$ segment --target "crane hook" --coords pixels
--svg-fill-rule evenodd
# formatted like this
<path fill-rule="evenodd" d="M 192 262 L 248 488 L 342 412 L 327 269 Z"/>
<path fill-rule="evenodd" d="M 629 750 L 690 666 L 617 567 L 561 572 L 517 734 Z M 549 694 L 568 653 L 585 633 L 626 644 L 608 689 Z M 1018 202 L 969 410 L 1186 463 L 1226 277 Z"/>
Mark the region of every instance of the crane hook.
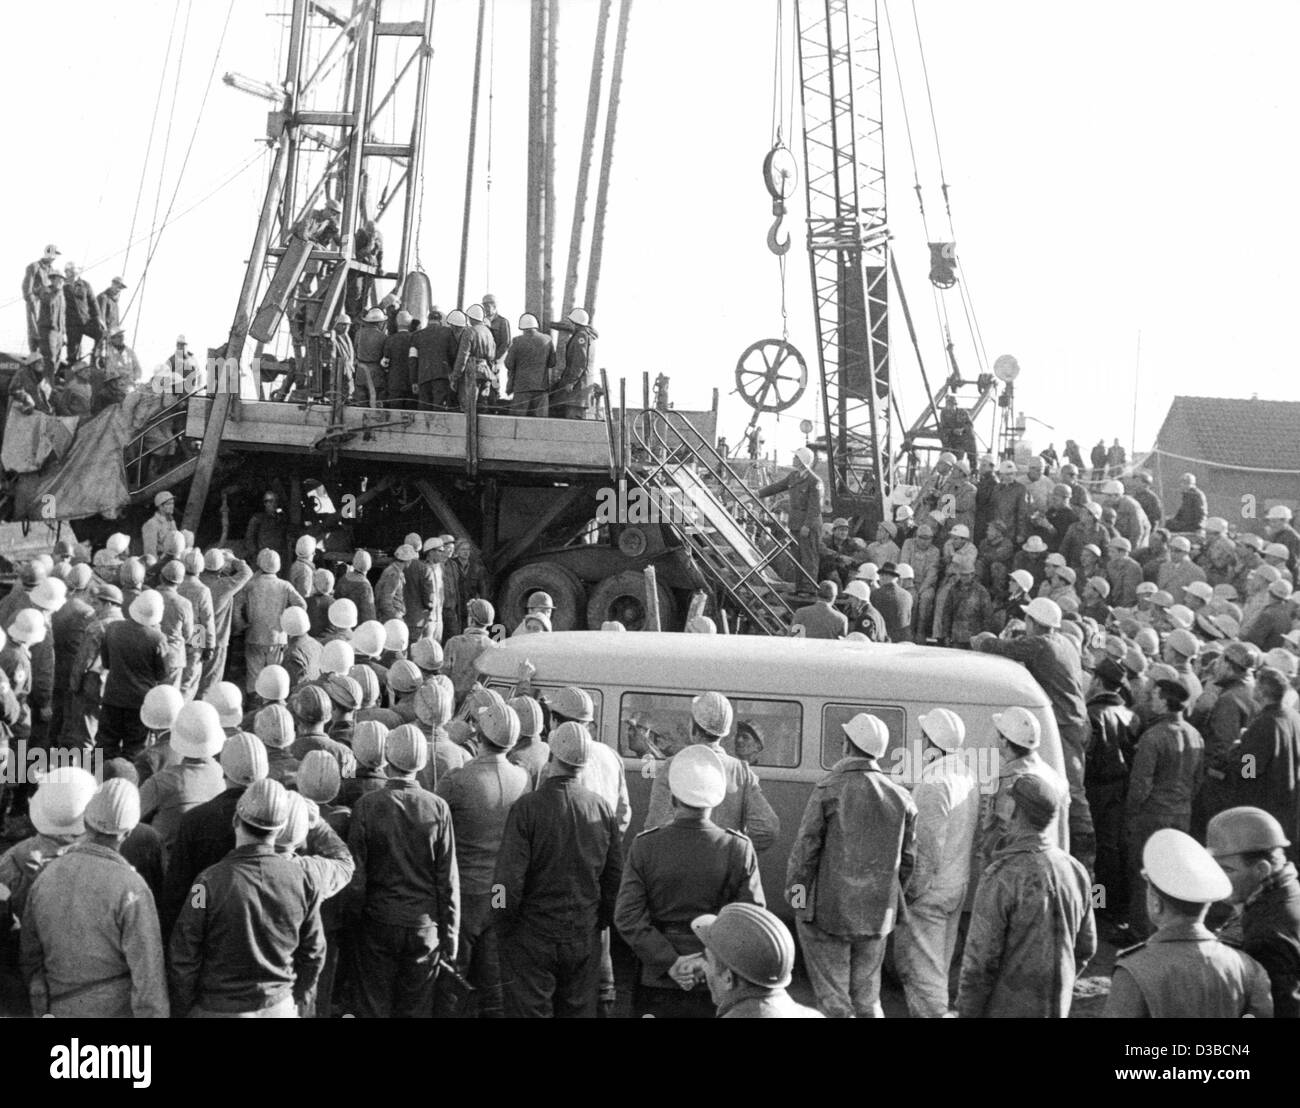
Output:
<path fill-rule="evenodd" d="M 772 253 L 778 256 L 783 256 L 791 249 L 791 237 L 787 230 L 783 241 L 778 239 L 778 234 L 781 228 L 786 212 L 785 204 L 779 199 L 773 201 L 772 211 L 776 217 L 767 234 L 767 246 Z"/>

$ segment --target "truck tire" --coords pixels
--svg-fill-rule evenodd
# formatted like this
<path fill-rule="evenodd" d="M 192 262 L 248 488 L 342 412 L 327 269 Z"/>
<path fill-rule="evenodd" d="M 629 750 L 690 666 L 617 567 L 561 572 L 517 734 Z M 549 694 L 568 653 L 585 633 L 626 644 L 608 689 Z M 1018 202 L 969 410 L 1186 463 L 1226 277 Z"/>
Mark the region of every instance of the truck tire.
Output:
<path fill-rule="evenodd" d="M 587 604 L 586 590 L 579 578 L 566 568 L 556 563 L 543 561 L 526 564 L 513 571 L 506 582 L 497 611 L 497 618 L 509 635 L 524 617 L 528 595 L 536 591 L 548 592 L 556 606 L 551 616 L 552 631 L 579 630 L 585 627 Z"/>
<path fill-rule="evenodd" d="M 646 593 L 644 573 L 626 569 L 603 580 L 592 590 L 586 611 L 588 628 L 598 629 L 605 620 L 622 622 L 627 631 L 644 630 Z M 657 584 L 661 628 L 665 630 L 678 630 L 678 617 L 672 594 L 661 584 Z"/>

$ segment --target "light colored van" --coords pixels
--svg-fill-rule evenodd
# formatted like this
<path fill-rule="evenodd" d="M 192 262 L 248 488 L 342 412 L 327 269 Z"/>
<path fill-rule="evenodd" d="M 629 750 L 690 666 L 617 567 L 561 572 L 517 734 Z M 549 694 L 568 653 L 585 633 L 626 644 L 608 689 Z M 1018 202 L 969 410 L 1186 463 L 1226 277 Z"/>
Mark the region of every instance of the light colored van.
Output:
<path fill-rule="evenodd" d="M 1041 757 L 1064 777 L 1061 744 L 1048 698 L 1022 665 L 990 655 L 906 644 L 883 644 L 789 638 L 671 633 L 565 632 L 514 636 L 482 654 L 477 662 L 484 684 L 509 697 L 525 659 L 534 667 L 533 692 L 545 696 L 568 684 L 584 687 L 594 699 L 596 736 L 623 756 L 633 814 L 629 835 L 643 831 L 652 781 L 667 757 L 689 741 L 691 698 L 708 689 L 731 698 L 736 722 L 723 747 L 736 754 L 737 731 L 742 732 L 741 754 L 753 751 L 752 731 L 760 736 L 762 747 L 750 762 L 781 822 L 779 841 L 760 856 L 763 884 L 771 908 L 789 917 L 782 894 L 786 864 L 812 786 L 843 756 L 843 724 L 859 712 L 872 712 L 889 726 L 890 747 L 881 763 L 906 786 L 915 783 L 922 738 L 917 717 L 935 707 L 953 708 L 966 722 L 969 763 L 986 795 L 996 790 L 999 742 L 990 717 L 1015 704 L 1031 710 L 1042 727 Z"/>

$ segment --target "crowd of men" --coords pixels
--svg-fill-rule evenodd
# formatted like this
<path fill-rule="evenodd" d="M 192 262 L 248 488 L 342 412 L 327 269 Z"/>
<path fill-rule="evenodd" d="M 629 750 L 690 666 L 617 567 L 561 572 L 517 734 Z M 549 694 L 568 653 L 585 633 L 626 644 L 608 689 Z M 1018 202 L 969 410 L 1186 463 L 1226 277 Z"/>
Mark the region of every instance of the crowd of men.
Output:
<path fill-rule="evenodd" d="M 1204 888 L 1224 886 L 1191 846 L 1205 842 L 1231 876 L 1251 872 L 1245 891 L 1234 884 L 1231 901 L 1277 926 L 1260 958 L 1269 971 L 1277 1013 L 1294 1015 L 1300 991 L 1300 892 L 1293 870 L 1300 827 L 1300 592 L 1294 589 L 1300 543 L 1290 508 L 1276 504 L 1266 511 L 1261 535 L 1208 515 L 1206 498 L 1192 474 L 1182 476 L 1179 510 L 1167 519 L 1148 472 L 1123 472 L 1124 457 L 1098 444 L 1091 485 L 1071 460 L 1049 475 L 1052 458 L 1036 456 L 1025 467 L 984 456 L 974 481 L 966 460 L 946 451 L 910 503 L 899 505 L 868 541 L 845 520 L 821 521 L 821 489 L 807 454 L 784 481 L 759 493 L 788 492 L 791 529 L 799 539 L 799 559 L 821 579 L 815 599 L 794 614 L 792 631 L 810 637 L 923 643 L 998 654 L 1023 663 L 1051 699 L 1065 758 L 1070 851 L 1092 880 L 1101 923 L 1113 941 L 1161 940 L 1172 917 L 1152 897 L 1151 843 L 1198 862 Z M 1177 899 L 1180 879 L 1163 891 Z"/>

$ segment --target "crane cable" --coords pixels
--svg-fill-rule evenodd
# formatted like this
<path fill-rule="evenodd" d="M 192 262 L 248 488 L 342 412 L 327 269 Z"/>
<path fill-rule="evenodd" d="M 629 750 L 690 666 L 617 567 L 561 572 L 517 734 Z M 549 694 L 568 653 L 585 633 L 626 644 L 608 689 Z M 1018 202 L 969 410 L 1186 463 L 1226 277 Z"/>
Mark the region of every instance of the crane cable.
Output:
<path fill-rule="evenodd" d="M 223 23 L 222 30 L 213 57 L 206 86 L 182 161 L 164 219 L 150 248 L 140 282 L 141 307 L 143 308 L 143 299 L 145 279 L 177 200 L 199 131 L 209 97 L 235 5 L 235 0 L 230 0 Z M 138 333 L 139 319 L 137 315 L 136 328 Z"/>
<path fill-rule="evenodd" d="M 130 257 L 130 245 L 134 242 L 139 210 L 156 128 L 167 69 L 169 64 L 180 5 L 177 3 L 174 9 L 157 90 L 143 164 L 141 168 L 134 208 L 128 238 L 128 246 L 122 269 L 126 270 Z"/>
<path fill-rule="evenodd" d="M 156 227 L 159 222 L 158 216 L 160 205 L 181 78 L 184 71 L 184 61 L 188 40 L 188 29 L 193 6 L 192 0 L 186 0 L 186 7 L 167 122 L 158 174 L 152 218 L 152 224 Z M 142 307 L 148 276 L 149 264 L 155 244 L 150 240 L 145 265 L 136 286 L 122 311 L 122 318 L 127 317 L 138 296 Z M 136 345 L 141 317 L 137 313 L 132 334 L 132 347 Z"/>
<path fill-rule="evenodd" d="M 897 51 L 896 41 L 888 11 L 888 4 L 883 2 L 882 7 L 894 65 L 894 72 L 913 171 L 914 189 L 922 222 L 923 232 L 928 243 L 930 238 L 921 182 L 919 178 L 918 162 L 907 103 L 903 88 L 901 69 Z"/>
<path fill-rule="evenodd" d="M 776 0 L 776 15 L 772 82 L 771 133 L 771 149 L 784 145 L 784 135 L 790 133 L 793 127 L 793 102 L 794 98 L 793 77 L 787 78 L 785 59 L 785 33 L 784 12 L 785 0 Z M 789 343 L 789 320 L 787 300 L 787 253 L 777 254 L 780 289 L 780 309 L 782 324 L 782 343 Z"/>
<path fill-rule="evenodd" d="M 942 154 L 931 86 L 919 22 L 919 17 L 915 0 L 911 0 L 913 19 L 926 91 L 940 177 L 940 185 L 946 208 L 951 238 L 955 240 L 955 234 L 953 230 L 951 209 L 949 199 L 949 187 L 947 183 Z"/>

